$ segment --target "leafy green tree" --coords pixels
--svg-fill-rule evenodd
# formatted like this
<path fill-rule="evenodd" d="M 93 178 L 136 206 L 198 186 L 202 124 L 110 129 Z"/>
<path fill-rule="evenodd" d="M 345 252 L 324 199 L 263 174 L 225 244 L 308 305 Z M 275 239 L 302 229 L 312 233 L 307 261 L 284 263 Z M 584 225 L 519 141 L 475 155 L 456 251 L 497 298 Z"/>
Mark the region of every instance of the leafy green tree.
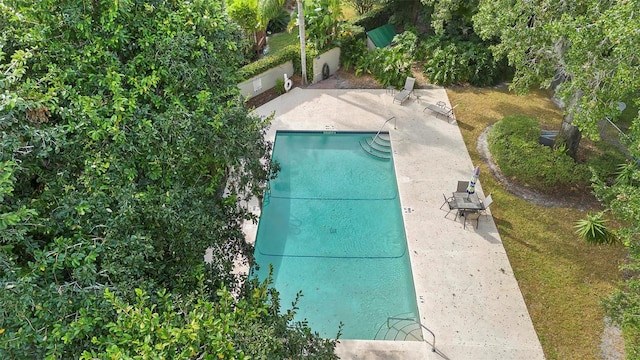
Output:
<path fill-rule="evenodd" d="M 499 39 L 493 50 L 498 57 L 506 57 L 515 70 L 512 88 L 518 91 L 525 91 L 534 86 L 548 87 L 559 82 L 557 95 L 566 105 L 565 116 L 557 140 L 557 145 L 566 145 L 570 155 L 575 158 L 582 133 L 593 139 L 598 139 L 597 123 L 605 118 L 616 119 L 619 115 L 618 102 L 636 93 L 640 85 L 640 78 L 634 76 L 640 69 L 640 58 L 637 50 L 640 46 L 640 23 L 637 18 L 640 5 L 637 1 L 546 1 L 534 2 L 522 0 L 480 0 L 478 13 L 474 17 L 474 28 L 484 39 Z"/>
<path fill-rule="evenodd" d="M 329 48 L 339 35 L 341 28 L 342 11 L 338 0 L 315 0 L 310 3 L 305 3 L 304 9 L 305 33 L 307 44 L 313 51 L 320 52 Z M 289 25 L 290 32 L 296 24 L 297 15 L 292 17 L 292 20 Z"/>
<path fill-rule="evenodd" d="M 259 30 L 266 30 L 270 20 L 276 18 L 280 13 L 284 5 L 284 0 L 231 0 L 228 5 L 227 8 L 230 18 L 244 30 L 248 33 L 253 33 Z"/>
<path fill-rule="evenodd" d="M 434 8 L 431 17 L 431 25 L 437 34 L 446 34 L 452 36 L 462 36 L 467 37 L 473 33 L 473 26 L 472 17 L 476 14 L 478 6 L 478 0 L 469 1 L 457 0 L 420 0 L 423 4 Z"/>
<path fill-rule="evenodd" d="M 201 313 L 212 307 L 225 311 L 220 302 L 229 297 L 214 290 L 224 288 L 245 296 L 262 288 L 254 284 L 241 289 L 241 279 L 231 273 L 235 261 L 252 262 L 252 247 L 244 241 L 242 222 L 254 219 L 244 204 L 247 199 L 262 193 L 268 178 L 269 145 L 263 138 L 268 121 L 250 115 L 238 93 L 236 72 L 245 59 L 241 47 L 243 36 L 239 28 L 230 25 L 221 1 L 202 0 L 182 1 L 103 0 L 87 2 L 64 0 L 5 0 L 0 5 L 0 153 L 0 345 L 0 358 L 76 358 L 80 353 L 109 351 L 91 339 L 108 339 L 114 331 L 133 341 L 144 332 L 116 328 L 135 323 L 118 317 L 119 305 L 134 304 L 145 315 L 153 314 L 152 307 L 161 307 L 166 319 L 176 319 L 182 310 L 175 305 L 189 306 Z M 315 338 L 307 328 L 297 327 L 296 331 L 256 333 L 266 344 Z M 253 319 L 239 297 L 229 308 L 247 310 L 215 317 L 238 316 L 250 327 Z M 259 322 L 287 321 L 286 315 L 271 314 Z M 214 249 L 213 263 L 205 265 L 203 259 L 206 248 Z M 249 342 L 234 342 L 234 351 L 254 352 L 242 347 Z M 223 331 L 215 321 L 207 328 L 213 333 Z M 265 304 L 257 301 L 255 311 L 263 311 Z M 150 300 L 138 301 L 150 293 Z"/>
<path fill-rule="evenodd" d="M 262 283 L 255 283 L 247 296 L 237 301 L 225 287 L 216 292 L 217 301 L 211 301 L 201 295 L 209 292 L 205 289 L 185 297 L 176 297 L 162 290 L 152 297 L 140 289 L 135 289 L 135 298 L 130 302 L 122 299 L 106 288 L 104 296 L 109 305 L 110 318 L 100 314 L 84 314 L 72 324 L 74 331 L 72 336 L 86 332 L 88 324 L 94 324 L 89 335 L 95 334 L 96 327 L 101 329 L 98 336 L 93 336 L 94 349 L 82 351 L 81 359 L 162 358 L 194 359 L 198 358 L 261 359 L 267 358 L 288 359 L 319 359 L 323 360 L 338 359 L 333 352 L 335 341 L 322 339 L 311 333 L 305 323 L 292 321 L 295 313 L 292 309 L 280 317 L 278 295 L 268 280 Z M 305 336 L 296 336 L 300 332 Z M 69 339 L 70 334 L 63 339 Z"/>

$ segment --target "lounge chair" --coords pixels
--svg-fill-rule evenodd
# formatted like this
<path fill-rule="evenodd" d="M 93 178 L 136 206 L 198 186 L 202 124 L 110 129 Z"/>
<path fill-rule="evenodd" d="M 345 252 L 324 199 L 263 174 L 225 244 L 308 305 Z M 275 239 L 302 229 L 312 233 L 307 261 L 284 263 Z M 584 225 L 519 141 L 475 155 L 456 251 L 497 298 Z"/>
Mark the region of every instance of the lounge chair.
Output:
<path fill-rule="evenodd" d="M 447 117 L 448 121 L 451 119 L 455 120 L 455 117 L 453 111 L 458 105 L 455 106 L 451 108 L 448 107 L 445 102 L 441 101 L 437 102 L 439 103 L 434 104 L 430 104 L 426 107 L 423 110 L 423 112 L 428 109 L 433 111 L 437 113 L 437 115 L 435 116 L 443 115 Z"/>
<path fill-rule="evenodd" d="M 394 98 L 393 102 L 395 103 L 397 101 L 401 104 L 410 97 L 410 96 L 413 91 L 413 90 L 415 83 L 415 78 L 409 77 L 406 78 L 405 84 L 402 90 L 395 95 Z"/>

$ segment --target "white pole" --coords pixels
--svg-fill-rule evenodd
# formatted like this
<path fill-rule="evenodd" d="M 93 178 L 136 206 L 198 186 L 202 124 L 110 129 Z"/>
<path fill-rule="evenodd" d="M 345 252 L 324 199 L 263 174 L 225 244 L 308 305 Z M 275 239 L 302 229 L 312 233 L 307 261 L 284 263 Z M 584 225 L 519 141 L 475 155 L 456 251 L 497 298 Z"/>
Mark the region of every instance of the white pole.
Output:
<path fill-rule="evenodd" d="M 303 85 L 307 85 L 306 61 L 306 56 L 305 27 L 304 20 L 303 5 L 302 0 L 297 0 L 298 10 L 298 20 L 299 30 L 301 59 L 301 63 L 302 81 Z"/>

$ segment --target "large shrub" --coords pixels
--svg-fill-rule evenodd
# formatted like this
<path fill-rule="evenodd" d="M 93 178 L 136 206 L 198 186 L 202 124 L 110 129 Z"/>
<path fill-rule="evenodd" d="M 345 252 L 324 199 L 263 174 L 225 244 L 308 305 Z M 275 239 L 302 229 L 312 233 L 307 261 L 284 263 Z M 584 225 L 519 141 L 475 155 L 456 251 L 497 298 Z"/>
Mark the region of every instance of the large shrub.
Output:
<path fill-rule="evenodd" d="M 366 42 L 366 34 L 363 27 L 355 25 L 346 24 L 343 28 L 337 40 L 341 49 L 340 54 L 340 60 L 343 67 L 347 69 L 355 65 L 359 59 L 366 55 L 367 51 Z"/>
<path fill-rule="evenodd" d="M 459 83 L 469 83 L 475 86 L 486 86 L 494 84 L 502 78 L 499 64 L 494 58 L 486 43 L 479 41 L 456 39 L 458 38 L 449 39 L 439 36 L 430 37 L 424 44 L 425 52 L 424 74 L 431 83 L 442 85 L 447 85 Z"/>
<path fill-rule="evenodd" d="M 402 87 L 407 77 L 412 76 L 411 69 L 413 61 L 413 55 L 416 51 L 417 35 L 411 31 L 407 31 L 394 37 L 392 46 L 377 49 L 360 55 L 355 64 L 356 71 L 354 72 L 358 75 L 364 72 L 369 73 L 384 86 L 393 86 L 397 88 Z"/>
<path fill-rule="evenodd" d="M 546 192 L 555 187 L 571 187 L 577 185 L 583 186 L 587 184 L 589 176 L 589 172 L 586 166 L 575 162 L 562 148 L 551 148 L 537 143 L 540 132 L 539 125 L 534 119 L 524 116 L 511 116 L 505 118 L 494 125 L 488 136 L 489 148 L 493 157 L 504 175 L 515 180 L 521 184 L 540 191 Z"/>
<path fill-rule="evenodd" d="M 267 26 L 267 33 L 272 34 L 282 32 L 286 30 L 291 18 L 289 12 L 284 8 L 280 8 L 278 12 L 275 17 L 270 20 Z"/>
<path fill-rule="evenodd" d="M 279 51 L 271 56 L 260 59 L 241 68 L 239 72 L 240 73 L 241 81 L 245 81 L 255 76 L 272 68 L 285 63 L 290 60 L 293 61 L 294 67 L 296 72 L 299 72 L 300 66 L 300 56 L 299 45 L 295 44 L 296 45 L 290 45 L 283 48 Z"/>

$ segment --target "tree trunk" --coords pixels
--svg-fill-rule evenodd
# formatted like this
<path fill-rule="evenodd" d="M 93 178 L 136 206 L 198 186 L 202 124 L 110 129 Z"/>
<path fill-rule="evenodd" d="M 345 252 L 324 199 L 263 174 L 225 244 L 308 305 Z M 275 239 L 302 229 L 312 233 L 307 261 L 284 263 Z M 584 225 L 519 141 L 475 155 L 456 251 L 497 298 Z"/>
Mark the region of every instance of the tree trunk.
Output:
<path fill-rule="evenodd" d="M 575 160 L 581 139 L 581 133 L 579 129 L 571 124 L 573 120 L 573 114 L 569 113 L 564 116 L 562 124 L 559 132 L 556 138 L 555 145 L 556 148 L 563 145 L 566 147 L 567 153 L 570 156 Z"/>
<path fill-rule="evenodd" d="M 574 91 L 571 97 L 569 105 L 565 110 L 565 114 L 558 134 L 554 145 L 556 148 L 563 145 L 566 147 L 567 154 L 575 160 L 576 159 L 579 146 L 581 139 L 581 132 L 576 126 L 572 125 L 576 109 L 575 107 L 582 95 L 582 91 Z"/>

